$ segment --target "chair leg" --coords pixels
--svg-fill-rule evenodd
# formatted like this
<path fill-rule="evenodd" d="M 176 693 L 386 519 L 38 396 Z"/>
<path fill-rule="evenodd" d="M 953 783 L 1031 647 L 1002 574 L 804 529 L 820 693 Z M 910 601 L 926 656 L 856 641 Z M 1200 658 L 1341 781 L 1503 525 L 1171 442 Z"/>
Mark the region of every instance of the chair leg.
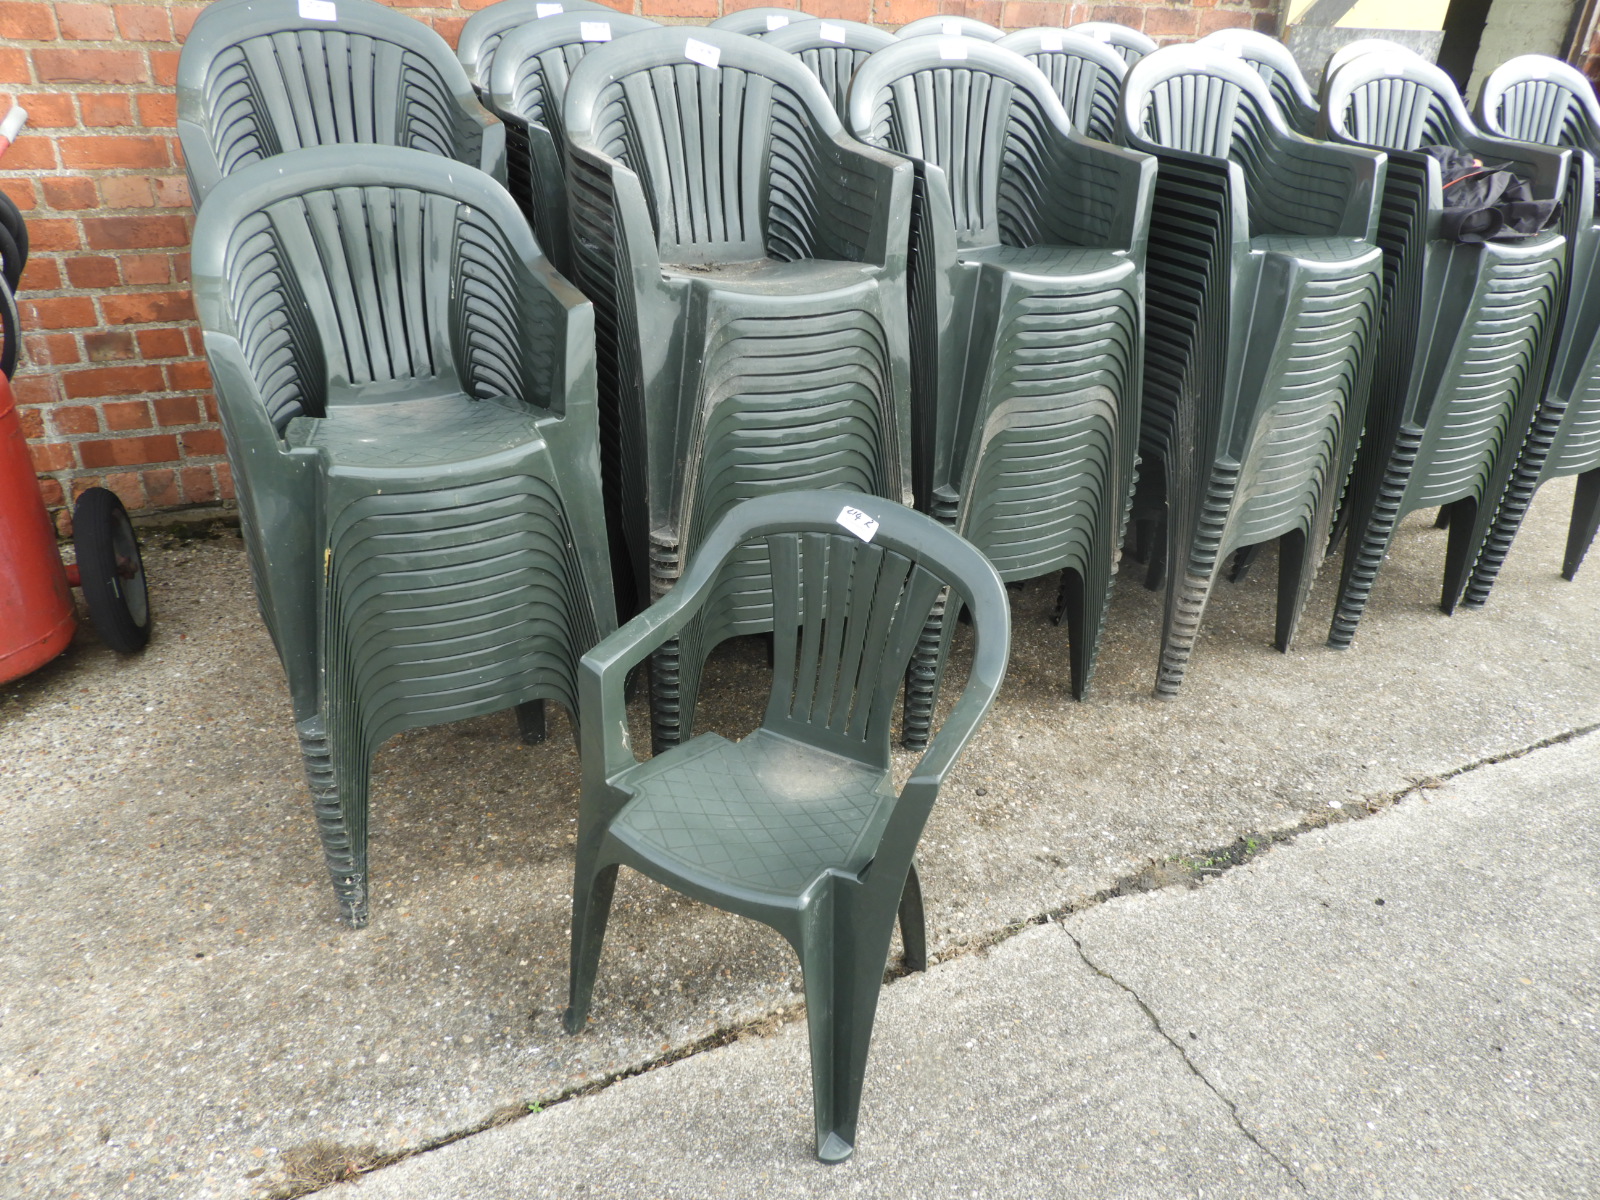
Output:
<path fill-rule="evenodd" d="M 562 1020 L 568 1033 L 578 1033 L 585 1027 L 615 888 L 618 866 L 611 864 L 596 869 L 594 852 L 579 853 L 575 877 L 572 919 L 569 989 L 569 1004 Z"/>
<path fill-rule="evenodd" d="M 1433 528 L 1438 529 L 1447 529 L 1451 527 L 1452 520 L 1451 509 L 1451 505 L 1446 504 L 1441 506 L 1437 515 Z"/>
<path fill-rule="evenodd" d="M 1474 534 L 1477 526 L 1478 500 L 1470 495 L 1443 507 L 1449 514 L 1449 530 L 1445 570 L 1441 591 L 1440 608 L 1447 615 L 1452 613 L 1461 596 L 1476 556 L 1471 552 L 1476 548 Z"/>
<path fill-rule="evenodd" d="M 1578 475 L 1573 508 L 1562 572 L 1563 577 L 1569 581 L 1573 580 L 1600 527 L 1600 468 Z"/>
<path fill-rule="evenodd" d="M 1184 677 L 1205 608 L 1218 571 L 1220 547 L 1237 480 L 1221 468 L 1217 468 L 1209 485 L 1186 557 L 1183 576 L 1169 587 L 1163 633 L 1161 656 L 1155 693 L 1158 698 L 1175 698 Z"/>
<path fill-rule="evenodd" d="M 1083 700 L 1091 683 L 1098 647 L 1098 629 L 1092 628 L 1087 600 L 1085 579 L 1077 570 L 1067 568 L 1062 571 L 1055 618 L 1056 624 L 1065 624 L 1068 630 L 1071 693 L 1076 700 Z"/>
<path fill-rule="evenodd" d="M 546 739 L 546 717 L 544 703 L 541 699 L 518 704 L 515 709 L 520 739 L 524 745 L 541 745 Z"/>
<path fill-rule="evenodd" d="M 898 917 L 903 949 L 902 965 L 908 972 L 925 971 L 927 967 L 925 916 L 920 881 L 914 861 L 909 868 L 899 904 Z"/>
<path fill-rule="evenodd" d="M 681 742 L 683 735 L 680 708 L 680 695 L 681 644 L 678 638 L 665 642 L 650 658 L 652 739 L 652 754 L 659 754 Z"/>
<path fill-rule="evenodd" d="M 367 808 L 369 799 L 370 765 L 359 749 L 336 746 L 320 714 L 297 723 L 297 730 L 326 864 L 340 908 L 340 919 L 355 929 L 365 927 L 368 917 L 367 839 Z"/>
<path fill-rule="evenodd" d="M 1279 537 L 1278 589 L 1274 646 L 1281 652 L 1288 652 L 1315 578 L 1316 565 L 1312 560 L 1311 541 L 1305 530 L 1295 530 Z"/>
<path fill-rule="evenodd" d="M 1262 543 L 1258 543 L 1239 549 L 1234 556 L 1228 576 L 1229 582 L 1234 583 L 1242 582 L 1246 577 L 1251 567 L 1259 555 Z"/>
<path fill-rule="evenodd" d="M 945 645 L 946 595 L 942 593 L 935 603 L 925 624 L 907 669 L 902 727 L 902 744 L 907 749 L 924 749 L 928 743 L 943 664 L 942 660 Z"/>
<path fill-rule="evenodd" d="M 1421 432 L 1405 429 L 1398 438 L 1375 494 L 1361 505 L 1361 511 L 1352 514 L 1352 523 L 1343 561 L 1339 596 L 1332 620 L 1327 645 L 1335 649 L 1348 649 L 1368 601 L 1379 569 L 1388 550 L 1401 515 L 1400 509 L 1421 441 Z"/>

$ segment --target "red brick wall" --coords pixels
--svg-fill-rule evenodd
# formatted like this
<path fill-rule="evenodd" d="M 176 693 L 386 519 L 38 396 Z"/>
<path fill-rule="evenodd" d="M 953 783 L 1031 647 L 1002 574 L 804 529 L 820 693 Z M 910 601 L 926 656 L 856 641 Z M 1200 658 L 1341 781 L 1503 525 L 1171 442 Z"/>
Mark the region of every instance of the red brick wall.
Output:
<path fill-rule="evenodd" d="M 0 0 L 0 93 L 9 93 L 30 112 L 30 124 L 0 163 L 0 184 L 26 215 L 33 249 L 17 295 L 25 333 L 21 365 L 13 384 L 47 501 L 65 530 L 65 504 L 86 486 L 108 485 L 133 509 L 155 510 L 231 499 L 232 485 L 188 293 L 188 247 L 192 218 L 175 130 L 174 78 L 179 46 L 202 6 L 162 2 L 105 4 Z M 897 25 L 929 15 L 967 15 L 1009 28 L 1107 19 L 1135 26 L 1161 41 L 1186 40 L 1229 25 L 1277 32 L 1277 0 L 1193 0 L 1184 4 L 1038 2 L 1033 0 L 801 0 L 816 15 Z M 762 0 L 612 0 L 616 7 L 671 22 L 707 20 Z M 453 45 L 466 16 L 489 0 L 441 4 L 388 0 L 435 27 Z"/>

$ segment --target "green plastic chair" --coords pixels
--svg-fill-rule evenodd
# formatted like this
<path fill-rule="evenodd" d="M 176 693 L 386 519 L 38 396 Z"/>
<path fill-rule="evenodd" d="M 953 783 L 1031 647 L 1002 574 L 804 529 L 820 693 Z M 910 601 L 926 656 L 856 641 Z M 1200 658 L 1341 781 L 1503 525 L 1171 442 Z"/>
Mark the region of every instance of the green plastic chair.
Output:
<path fill-rule="evenodd" d="M 327 863 L 344 920 L 362 926 L 368 912 L 368 799 L 371 756 L 387 738 L 401 731 L 516 707 L 542 723 L 541 701 L 554 698 L 576 719 L 578 657 L 615 627 L 599 493 L 591 307 L 543 260 L 513 201 L 490 177 L 468 166 L 441 170 L 437 156 L 400 148 L 341 146 L 294 151 L 242 169 L 220 182 L 196 221 L 193 256 L 195 297 L 239 497 L 242 525 L 262 613 L 286 672 Z"/>
<path fill-rule="evenodd" d="M 909 970 L 925 968 L 923 907 L 913 854 L 942 784 L 999 692 L 1008 654 L 1009 620 L 1006 592 L 991 566 L 976 549 L 926 517 L 879 498 L 836 492 L 804 492 L 753 500 L 732 508 L 700 546 L 675 590 L 587 654 L 581 665 L 583 789 L 573 903 L 569 1033 L 585 1028 L 618 868 L 624 864 L 687 896 L 771 926 L 795 948 L 802 966 L 810 1040 L 817 1155 L 838 1163 L 852 1154 L 872 1026 L 897 914 Z M 625 676 L 654 649 L 706 619 L 724 577 L 753 544 L 771 564 L 776 613 L 773 686 L 761 727 L 737 743 L 709 733 L 643 763 L 629 749 Z M 944 588 L 972 613 L 977 640 L 963 693 L 897 796 L 891 778 L 890 728 L 898 686 L 930 607 Z"/>
<path fill-rule="evenodd" d="M 894 35 L 900 39 L 929 36 L 952 37 L 967 37 L 983 41 L 997 41 L 1006 35 L 1003 31 L 980 20 L 958 16 L 930 16 L 913 21 L 901 27 Z"/>
<path fill-rule="evenodd" d="M 1452 611 L 1493 525 L 1496 503 L 1509 483 L 1541 397 L 1545 366 L 1565 287 L 1566 238 L 1554 231 L 1524 241 L 1463 244 L 1441 235 L 1443 196 L 1439 163 L 1420 148 L 1440 144 L 1472 152 L 1487 162 L 1512 165 L 1542 198 L 1560 198 L 1566 189 L 1569 152 L 1481 135 L 1468 117 L 1454 84 L 1442 70 L 1412 54 L 1374 52 L 1353 58 L 1330 77 L 1323 109 L 1333 139 L 1384 149 L 1390 154 L 1379 239 L 1385 254 L 1385 307 L 1366 434 L 1346 502 L 1349 535 L 1328 645 L 1343 649 L 1350 644 L 1399 521 L 1418 508 L 1445 507 L 1450 530 L 1440 607 Z"/>
<path fill-rule="evenodd" d="M 817 20 L 815 16 L 796 9 L 772 7 L 754 7 L 730 13 L 711 22 L 708 27 L 718 29 L 728 33 L 763 38 L 797 23 L 805 23 Z"/>
<path fill-rule="evenodd" d="M 560 114 L 571 69 L 594 47 L 641 30 L 661 27 L 654 21 L 631 16 L 578 12 L 551 17 L 514 28 L 499 43 L 489 81 L 489 105 L 506 127 L 508 187 L 532 225 L 538 242 L 561 273 L 571 279 L 574 272 L 567 199 L 565 137 Z"/>
<path fill-rule="evenodd" d="M 1130 27 L 1112 22 L 1089 21 L 1067 27 L 1066 32 L 1084 36 L 1111 46 L 1123 59 L 1130 68 L 1143 58 L 1157 49 L 1157 43 L 1147 35 Z"/>
<path fill-rule="evenodd" d="M 1017 53 L 965 38 L 911 38 L 878 52 L 858 71 L 850 92 L 849 126 L 858 138 L 908 157 L 918 170 L 910 272 L 913 368 L 913 456 L 916 505 L 978 545 L 1008 583 L 1062 571 L 1057 619 L 1069 624 L 1071 691 L 1081 699 L 1091 682 L 1133 479 L 1139 412 L 1144 253 L 1156 160 L 1075 134 L 1047 78 Z M 937 619 L 907 684 L 904 734 L 908 747 L 925 743 L 938 688 Z"/>
<path fill-rule="evenodd" d="M 643 604 L 668 593 L 704 532 L 736 502 L 772 492 L 839 487 L 897 499 L 909 498 L 909 373 L 905 300 L 905 251 L 912 179 L 910 164 L 848 139 L 819 82 L 798 59 L 761 41 L 721 30 L 666 28 L 639 32 L 593 50 L 572 72 L 564 108 L 577 282 L 596 303 L 601 372 L 606 479 L 623 526 Z M 666 646 L 652 663 L 655 744 L 662 748 L 689 735 L 703 657 L 724 637 L 770 631 L 772 604 L 764 559 L 755 554 L 714 609 L 723 619 L 695 627 L 700 643 Z"/>
<path fill-rule="evenodd" d="M 1374 242 L 1384 155 L 1312 141 L 1288 129 L 1262 78 L 1238 58 L 1193 45 L 1163 48 L 1134 65 L 1124 83 L 1122 118 L 1125 143 L 1157 155 L 1160 161 L 1148 259 L 1148 310 L 1139 520 L 1154 506 L 1166 514 L 1166 600 L 1157 696 L 1175 696 L 1186 670 L 1206 604 L 1222 563 L 1238 549 L 1277 539 L 1280 557 L 1275 646 L 1287 651 L 1324 551 L 1333 513 L 1362 425 L 1372 334 L 1379 312 L 1381 255 Z"/>
<path fill-rule="evenodd" d="M 516 30 L 549 18 L 569 14 L 598 14 L 603 20 L 621 16 L 615 9 L 594 0 L 500 0 L 472 14 L 465 23 L 459 36 L 456 54 L 480 99 L 487 98 L 491 90 L 495 58 L 504 38 Z"/>
<path fill-rule="evenodd" d="M 1219 53 L 1237 56 L 1262 76 L 1287 125 L 1296 132 L 1308 137 L 1316 137 L 1320 123 L 1320 112 L 1316 98 L 1292 52 L 1277 39 L 1250 29 L 1229 28 L 1216 31 L 1201 39 L 1198 44 Z"/>
<path fill-rule="evenodd" d="M 1591 83 L 1573 67 L 1547 56 L 1531 55 L 1511 59 L 1491 73 L 1479 97 L 1481 126 L 1497 137 L 1568 148 L 1573 155 L 1563 202 L 1562 230 L 1567 238 L 1567 287 L 1540 403 L 1510 480 L 1499 500 L 1493 525 L 1463 595 L 1464 605 L 1483 606 L 1537 489 L 1551 478 L 1576 475 L 1577 485 L 1562 568 L 1563 578 L 1573 579 L 1600 526 L 1600 218 L 1596 212 L 1596 161 L 1600 156 L 1600 106 Z"/>
<path fill-rule="evenodd" d="M 1073 128 L 1088 138 L 1113 143 L 1120 135 L 1117 115 L 1122 83 L 1127 67 L 1122 57 L 1109 44 L 1056 28 L 1040 27 L 1021 30 L 1006 36 L 996 44 L 1022 56 L 1044 73 L 1065 110 Z"/>
<path fill-rule="evenodd" d="M 435 30 L 374 0 L 339 0 L 327 9 L 337 15 L 331 21 L 301 14 L 312 7 L 293 0 L 221 0 L 202 11 L 180 53 L 177 82 L 178 130 L 196 210 L 224 176 L 272 156 L 303 148 L 331 144 L 371 144 L 408 147 L 455 159 L 504 179 L 504 130 L 480 111 L 459 62 Z"/>
<path fill-rule="evenodd" d="M 764 37 L 765 44 L 794 55 L 817 77 L 842 121 L 845 117 L 847 95 L 852 76 L 870 54 L 895 43 L 896 37 L 883 29 L 857 22 L 819 20 L 793 23 Z"/>

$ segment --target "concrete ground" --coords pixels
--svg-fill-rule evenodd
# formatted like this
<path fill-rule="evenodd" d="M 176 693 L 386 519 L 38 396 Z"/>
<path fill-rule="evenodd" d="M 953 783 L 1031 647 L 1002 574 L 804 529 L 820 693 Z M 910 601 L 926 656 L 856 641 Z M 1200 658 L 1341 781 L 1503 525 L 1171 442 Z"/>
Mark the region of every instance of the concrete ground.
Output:
<path fill-rule="evenodd" d="M 886 988 L 857 1160 L 830 1173 L 813 1164 L 797 972 L 787 948 L 765 931 L 625 878 L 586 1034 L 560 1032 L 578 763 L 563 719 L 540 748 L 517 743 L 510 714 L 396 737 L 375 764 L 372 925 L 359 933 L 338 926 L 307 801 L 280 671 L 258 619 L 237 537 L 146 539 L 159 632 L 144 656 L 121 661 L 86 635 L 56 664 L 0 690 L 0 1196 L 289 1197 L 361 1171 L 364 1191 L 390 1195 L 603 1194 L 809 1194 L 808 1189 L 937 1195 L 1392 1194 L 1581 1195 L 1600 1190 L 1588 1129 L 1596 1127 L 1594 739 L 1538 750 L 1600 726 L 1600 565 L 1568 584 L 1557 575 L 1572 485 L 1563 480 L 1542 490 L 1487 609 L 1444 618 L 1435 607 L 1445 537 L 1420 513 L 1403 527 L 1351 651 L 1322 647 L 1337 570 L 1330 562 L 1289 655 L 1270 649 L 1274 564 L 1265 558 L 1243 585 L 1219 584 L 1180 699 L 1151 700 L 1161 604 L 1130 575 L 1119 581 L 1093 698 L 1077 705 L 1065 694 L 1065 635 L 1046 621 L 1053 580 L 1018 593 L 1013 667 L 995 712 L 948 786 L 921 848 L 934 969 Z M 764 667 L 759 647 L 731 644 L 710 670 L 701 726 L 735 734 L 753 725 Z M 1231 864 L 1295 832 L 1300 839 L 1224 876 Z"/>

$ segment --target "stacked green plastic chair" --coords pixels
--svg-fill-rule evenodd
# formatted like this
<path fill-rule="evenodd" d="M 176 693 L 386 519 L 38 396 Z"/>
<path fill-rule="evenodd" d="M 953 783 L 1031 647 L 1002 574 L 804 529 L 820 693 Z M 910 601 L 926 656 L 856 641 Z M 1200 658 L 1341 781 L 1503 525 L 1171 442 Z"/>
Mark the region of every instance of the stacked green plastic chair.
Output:
<path fill-rule="evenodd" d="M 732 33 L 761 38 L 789 27 L 794 24 L 815 21 L 816 17 L 795 9 L 771 7 L 756 7 L 730 13 L 711 22 L 709 27 Z"/>
<path fill-rule="evenodd" d="M 794 23 L 765 37 L 766 44 L 796 55 L 818 79 L 841 119 L 845 117 L 848 89 L 854 73 L 870 54 L 896 42 L 894 35 L 876 27 L 856 22 L 834 21 L 809 21 Z"/>
<path fill-rule="evenodd" d="M 583 776 L 572 921 L 572 959 L 568 1031 L 585 1028 L 619 864 L 628 866 L 690 897 L 771 926 L 795 948 L 802 968 L 811 1052 L 816 1150 L 822 1161 L 839 1162 L 852 1154 L 870 1039 L 897 912 L 909 969 L 926 966 L 923 907 L 914 864 L 915 848 L 946 776 L 993 702 L 1005 670 L 1010 630 L 1003 584 L 978 550 L 922 515 L 874 497 L 813 492 L 757 499 L 731 509 L 695 554 L 677 589 L 587 654 L 582 663 Z M 776 611 L 773 685 L 761 727 L 738 742 L 707 734 L 641 764 L 629 749 L 624 677 L 655 648 L 709 618 L 725 576 L 753 551 L 771 563 Z M 890 727 L 900 680 L 933 600 L 946 587 L 972 614 L 977 640 L 965 689 L 898 795 L 891 779 Z"/>
<path fill-rule="evenodd" d="M 560 114 L 571 69 L 594 47 L 644 29 L 660 28 L 657 23 L 643 18 L 610 13 L 575 12 L 547 18 L 511 29 L 499 44 L 488 80 L 489 104 L 506 126 L 508 187 L 532 224 L 537 240 L 560 271 L 571 279 L 573 271 L 567 198 L 565 137 Z"/>
<path fill-rule="evenodd" d="M 1092 21 L 1080 23 L 1067 27 L 1066 32 L 1084 36 L 1111 46 L 1123 59 L 1130 68 L 1147 55 L 1155 51 L 1157 44 L 1153 39 L 1139 31 L 1118 23 Z"/>
<path fill-rule="evenodd" d="M 374 0 L 343 0 L 319 5 L 290 0 L 221 0 L 202 11 L 181 51 L 178 70 L 178 130 L 196 209 L 224 176 L 272 156 L 306 147 L 358 143 L 409 147 L 455 159 L 504 178 L 504 132 L 479 110 L 461 66 L 444 41 L 431 28 Z"/>
<path fill-rule="evenodd" d="M 1299 133 L 1309 137 L 1317 136 L 1321 114 L 1316 99 L 1291 51 L 1277 39 L 1250 29 L 1228 28 L 1213 32 L 1200 40 L 1199 45 L 1218 52 L 1237 56 L 1260 74 L 1289 127 Z"/>
<path fill-rule="evenodd" d="M 1122 81 L 1127 69 L 1124 59 L 1108 44 L 1055 28 L 1041 27 L 1021 30 L 1006 36 L 996 44 L 1022 56 L 1045 74 L 1066 111 L 1073 128 L 1090 138 L 1110 142 L 1119 137 L 1118 114 Z"/>
<path fill-rule="evenodd" d="M 1132 484 L 1139 415 L 1144 250 L 1156 164 L 1150 157 L 1083 138 L 1073 130 L 1047 78 L 1017 53 L 966 38 L 911 38 L 878 52 L 858 71 L 850 93 L 849 125 L 858 138 L 909 157 L 918 171 L 910 272 L 913 369 L 913 455 L 916 504 L 979 546 L 1008 583 L 1062 571 L 1058 616 L 1069 623 L 1071 691 L 1080 698 L 1090 685 Z M 907 683 L 904 737 L 910 747 L 926 741 L 942 658 L 936 625 Z"/>
<path fill-rule="evenodd" d="M 1360 432 L 1371 335 L 1378 315 L 1381 255 L 1373 241 L 1383 155 L 1312 141 L 1288 130 L 1261 77 L 1240 60 L 1196 46 L 1174 46 L 1139 61 L 1123 83 L 1123 130 L 1127 145 L 1156 154 L 1160 162 L 1150 240 L 1141 489 L 1165 499 L 1169 569 L 1157 696 L 1177 694 L 1218 568 L 1232 551 L 1277 539 L 1280 557 L 1275 645 L 1287 650 L 1324 550 L 1333 510 Z"/>
<path fill-rule="evenodd" d="M 547 265 L 505 189 L 472 167 L 441 168 L 437 156 L 399 148 L 340 146 L 297 151 L 242 169 L 218 185 L 196 223 L 193 255 L 195 296 L 239 497 L 243 530 L 263 616 L 285 669 L 327 863 L 344 919 L 359 927 L 368 911 L 368 798 L 371 755 L 394 733 L 556 699 L 576 718 L 578 659 L 615 625 L 601 523 L 590 305 Z"/>
<path fill-rule="evenodd" d="M 1600 219 L 1596 213 L 1596 161 L 1600 156 L 1600 107 L 1591 83 L 1573 67 L 1543 55 L 1514 58 L 1492 72 L 1479 97 L 1480 121 L 1495 136 L 1571 149 L 1572 155 L 1561 226 L 1568 240 L 1566 296 L 1540 403 L 1510 481 L 1500 499 L 1495 520 L 1464 593 L 1463 603 L 1476 607 L 1484 603 L 1538 487 L 1552 478 L 1577 475 L 1576 491 L 1562 569 L 1564 578 L 1573 579 L 1600 525 Z"/>
<path fill-rule="evenodd" d="M 755 39 L 711 29 L 663 29 L 633 34 L 593 50 L 572 72 L 563 113 L 569 142 L 571 212 L 579 287 L 596 302 L 603 402 L 610 406 L 603 437 L 607 486 L 614 489 L 643 602 L 666 595 L 704 532 L 737 501 L 774 492 L 838 486 L 898 500 L 909 498 L 909 373 L 905 297 L 905 253 L 912 180 L 910 164 L 848 139 L 819 82 L 797 58 Z M 663 648 L 652 667 L 655 741 L 668 746 L 688 735 L 703 657 L 726 636 L 770 631 L 772 603 L 764 558 L 750 557 L 713 607 L 720 621 L 697 625 L 697 643 Z"/>
<path fill-rule="evenodd" d="M 1329 645 L 1349 646 L 1399 521 L 1418 508 L 1446 507 L 1450 530 L 1440 608 L 1452 611 L 1491 527 L 1541 396 L 1546 358 L 1563 296 L 1566 240 L 1558 231 L 1516 242 L 1461 243 L 1442 235 L 1443 183 L 1438 162 L 1421 151 L 1430 144 L 1456 147 L 1495 165 L 1507 164 L 1530 181 L 1536 197 L 1559 198 L 1566 186 L 1568 152 L 1482 136 L 1469 119 L 1453 82 L 1438 68 L 1415 55 L 1378 52 L 1355 57 L 1331 76 L 1325 93 L 1324 114 L 1335 140 L 1384 149 L 1390 154 L 1379 239 L 1385 253 L 1385 309 L 1365 439 L 1347 499 L 1348 539 Z"/>
<path fill-rule="evenodd" d="M 929 36 L 954 37 L 968 37 L 984 41 L 997 41 L 1005 36 L 1003 31 L 980 20 L 957 16 L 930 16 L 910 22 L 896 31 L 896 37 L 902 39 Z"/>
<path fill-rule="evenodd" d="M 490 94 L 495 57 L 504 38 L 517 29 L 536 22 L 565 14 L 592 13 L 606 18 L 619 16 L 616 10 L 595 0 L 500 0 L 472 14 L 465 23 L 459 36 L 456 54 L 481 99 Z"/>

